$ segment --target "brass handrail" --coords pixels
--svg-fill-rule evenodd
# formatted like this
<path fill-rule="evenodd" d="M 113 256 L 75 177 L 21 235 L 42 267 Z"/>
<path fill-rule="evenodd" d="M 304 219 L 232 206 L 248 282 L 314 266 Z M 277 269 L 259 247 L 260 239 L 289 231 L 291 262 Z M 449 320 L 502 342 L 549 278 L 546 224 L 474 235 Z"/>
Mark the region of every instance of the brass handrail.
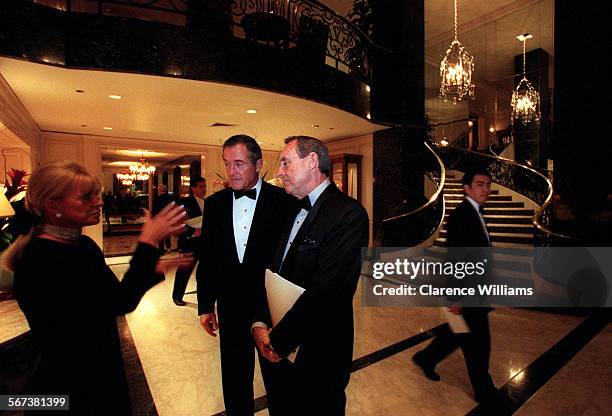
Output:
<path fill-rule="evenodd" d="M 443 189 L 444 183 L 445 183 L 446 171 L 444 164 L 441 159 L 433 149 L 427 142 L 424 142 L 425 146 L 434 156 L 440 167 L 441 173 L 440 181 L 440 185 L 438 185 L 438 188 L 434 194 L 425 204 L 418 208 L 407 213 L 402 214 L 395 216 L 386 218 L 381 222 L 386 223 L 410 216 L 418 212 L 427 208 L 437 200 Z M 441 223 L 443 220 L 444 216 L 442 216 Z"/>

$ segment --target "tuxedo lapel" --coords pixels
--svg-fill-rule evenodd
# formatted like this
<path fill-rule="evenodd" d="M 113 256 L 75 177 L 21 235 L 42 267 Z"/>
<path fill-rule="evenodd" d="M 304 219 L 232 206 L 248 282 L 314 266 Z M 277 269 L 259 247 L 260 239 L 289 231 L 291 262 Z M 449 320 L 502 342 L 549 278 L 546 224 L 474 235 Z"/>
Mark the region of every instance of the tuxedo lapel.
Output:
<path fill-rule="evenodd" d="M 236 248 L 233 225 L 233 194 L 230 190 L 230 192 L 226 192 L 226 196 L 222 204 L 222 209 L 225 215 L 221 215 L 224 219 L 223 224 L 221 224 L 221 236 L 224 236 L 225 242 L 227 244 L 228 252 L 232 258 L 232 262 L 237 263 L 239 262 L 238 256 Z"/>
<path fill-rule="evenodd" d="M 293 221 L 292 221 L 286 234 L 285 242 L 281 249 L 281 256 L 282 268 L 285 269 L 291 265 L 295 255 L 301 242 L 307 234 L 313 221 L 317 216 L 321 208 L 325 203 L 325 202 L 333 193 L 337 189 L 332 182 L 323 192 L 319 197 L 304 220 L 304 222 L 298 231 L 294 239 L 291 247 L 290 247 L 284 260 L 282 260 L 282 256 L 288 240 L 289 234 L 293 226 Z"/>

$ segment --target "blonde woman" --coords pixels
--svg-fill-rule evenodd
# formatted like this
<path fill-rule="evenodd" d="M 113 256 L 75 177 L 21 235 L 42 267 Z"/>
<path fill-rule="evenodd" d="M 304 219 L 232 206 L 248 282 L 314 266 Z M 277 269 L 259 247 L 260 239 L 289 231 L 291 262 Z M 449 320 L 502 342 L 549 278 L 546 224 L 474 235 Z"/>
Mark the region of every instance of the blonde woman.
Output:
<path fill-rule="evenodd" d="M 164 279 L 164 272 L 169 267 L 186 265 L 189 260 L 160 263 L 157 244 L 169 235 L 183 231 L 185 215 L 183 208 L 170 204 L 154 217 L 147 213 L 130 266 L 121 282 L 117 278 L 106 264 L 102 252 L 93 240 L 81 233 L 82 227 L 96 224 L 100 221 L 102 202 L 99 192 L 100 184 L 95 176 L 79 164 L 72 162 L 58 162 L 39 168 L 31 177 L 26 195 L 26 207 L 36 221 L 30 234 L 17 241 L 4 255 L 4 264 L 14 272 L 14 290 L 19 305 L 28 320 L 34 338 L 42 353 L 41 361 L 28 388 L 29 394 L 69 394 L 70 414 L 131 414 L 130 400 L 120 348 L 115 316 L 134 310 L 147 290 Z"/>

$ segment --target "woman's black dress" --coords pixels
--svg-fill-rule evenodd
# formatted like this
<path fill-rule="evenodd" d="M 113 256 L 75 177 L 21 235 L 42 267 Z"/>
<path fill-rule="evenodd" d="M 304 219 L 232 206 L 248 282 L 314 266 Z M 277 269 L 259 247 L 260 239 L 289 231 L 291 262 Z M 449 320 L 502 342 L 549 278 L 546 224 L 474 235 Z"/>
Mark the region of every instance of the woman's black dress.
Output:
<path fill-rule="evenodd" d="M 155 247 L 145 244 L 139 244 L 130 263 L 130 267 L 121 283 L 105 263 L 103 253 L 90 237 L 82 236 L 74 246 L 42 238 L 33 238 L 25 248 L 14 275 L 14 289 L 17 300 L 28 321 L 34 338 L 40 346 L 41 360 L 28 389 L 27 394 L 69 394 L 71 414 L 103 414 L 108 415 L 131 414 L 130 400 L 120 346 L 116 316 L 133 311 L 146 291 L 165 277 L 153 271 L 159 255 Z"/>

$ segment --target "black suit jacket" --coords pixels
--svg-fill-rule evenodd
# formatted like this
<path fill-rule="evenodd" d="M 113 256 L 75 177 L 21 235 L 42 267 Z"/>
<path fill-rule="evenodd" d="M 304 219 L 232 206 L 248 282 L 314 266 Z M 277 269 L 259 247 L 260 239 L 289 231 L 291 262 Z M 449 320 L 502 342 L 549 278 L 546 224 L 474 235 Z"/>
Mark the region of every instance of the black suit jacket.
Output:
<path fill-rule="evenodd" d="M 193 239 L 192 236 L 196 229 L 188 226 L 186 226 L 186 230 L 179 235 L 177 243 L 178 247 L 181 251 L 188 251 L 197 252 L 197 239 Z M 183 206 L 187 213 L 189 219 L 200 217 L 203 213 L 198 204 L 196 198 L 192 195 L 178 199 L 178 204 Z"/>
<path fill-rule="evenodd" d="M 369 238 L 369 220 L 365 210 L 360 203 L 344 194 L 332 183 L 325 189 L 309 212 L 284 260 L 279 268 L 295 214 L 285 229 L 284 238 L 277 252 L 274 269 L 283 277 L 306 289 L 294 305 L 271 332 L 271 343 L 276 352 L 283 357 L 299 346 L 298 360 L 326 368 L 332 366 L 348 372 L 352 358 L 353 340 L 353 318 L 352 301 L 361 271 L 361 247 L 367 247 Z"/>
<path fill-rule="evenodd" d="M 475 263 L 485 261 L 487 264 L 486 270 L 490 271 L 493 266 L 491 252 L 487 249 L 474 249 L 477 248 L 487 248 L 491 246 L 485 230 L 481 222 L 479 214 L 471 203 L 465 198 L 449 216 L 447 227 L 447 239 L 449 250 L 450 260 Z M 483 278 L 479 279 L 470 279 L 452 280 L 454 286 L 464 286 L 469 285 L 473 287 L 478 283 L 487 283 L 491 278 L 489 271 Z M 456 297 L 452 296 L 447 299 L 453 302 L 461 301 L 461 297 Z M 482 309 L 478 308 L 474 310 L 478 313 L 483 311 L 486 312 L 490 309 Z M 472 311 L 466 308 L 463 313 L 472 313 Z"/>
<path fill-rule="evenodd" d="M 200 262 L 197 272 L 198 315 L 213 312 L 216 301 L 221 313 L 242 314 L 250 319 L 253 315 L 252 307 L 256 298 L 255 293 L 259 293 L 263 286 L 265 269 L 271 267 L 274 254 L 284 225 L 295 210 L 297 200 L 282 189 L 263 182 L 257 202 L 242 265 L 239 261 L 236 249 L 233 228 L 233 193 L 230 188 L 218 192 L 206 199 L 202 232 L 199 242 L 200 252 Z"/>
<path fill-rule="evenodd" d="M 482 225 L 479 214 L 474 207 L 468 200 L 464 199 L 449 216 L 447 227 L 447 239 L 449 247 L 489 247 L 490 245 L 487 235 Z"/>

